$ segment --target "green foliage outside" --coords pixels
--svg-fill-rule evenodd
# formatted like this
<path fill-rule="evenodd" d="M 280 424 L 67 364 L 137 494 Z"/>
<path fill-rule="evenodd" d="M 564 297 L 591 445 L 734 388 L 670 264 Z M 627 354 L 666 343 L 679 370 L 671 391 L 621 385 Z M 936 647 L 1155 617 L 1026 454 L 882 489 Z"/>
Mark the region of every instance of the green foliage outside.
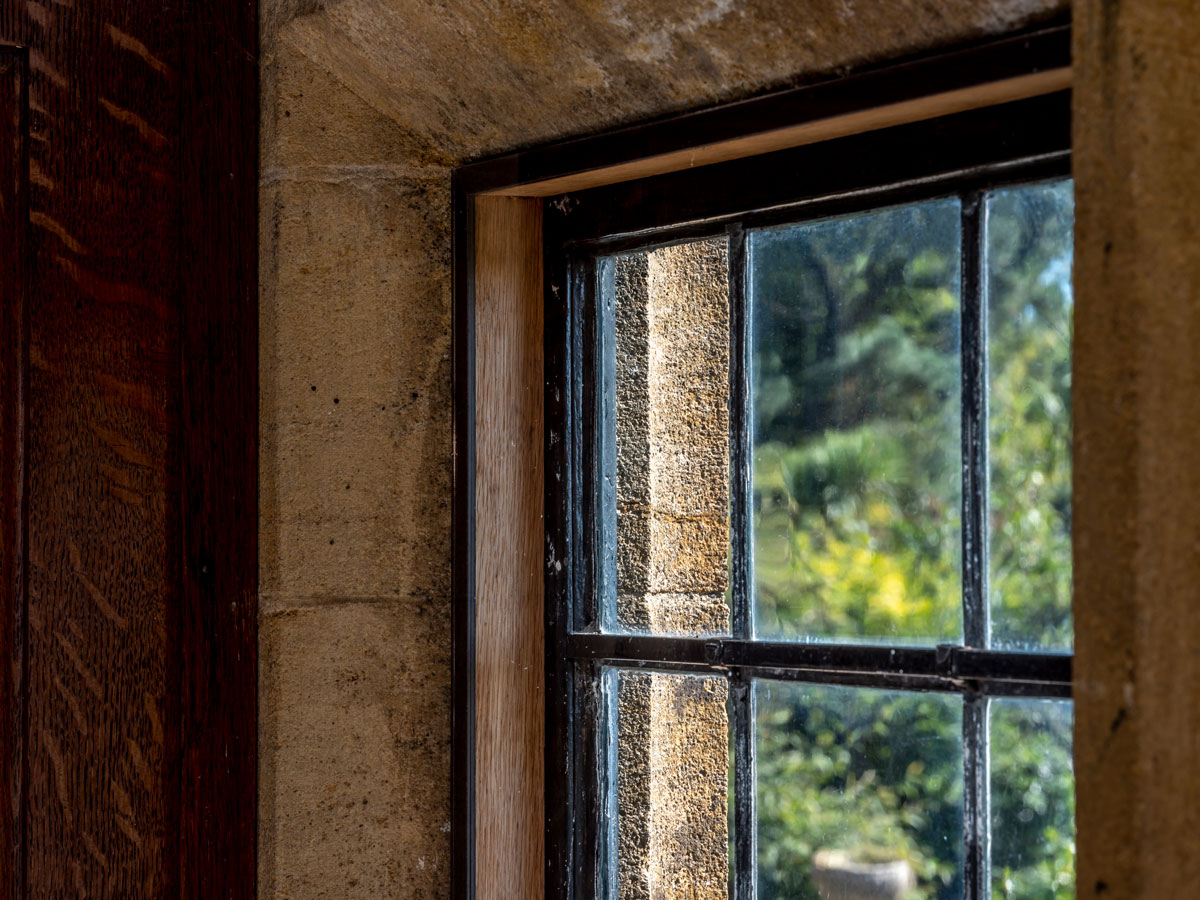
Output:
<path fill-rule="evenodd" d="M 924 644 L 961 641 L 960 514 L 959 204 L 947 200 L 753 235 L 751 268 L 754 320 L 756 630 L 758 637 Z M 961 711 L 954 697 L 759 683 L 758 733 L 760 898 L 817 898 L 808 865 L 815 850 L 829 848 L 908 859 L 919 879 L 911 900 L 961 896 Z M 993 634 L 998 646 L 1064 649 L 1070 647 L 1070 184 L 1000 191 L 989 202 L 990 527 Z M 1038 900 L 1073 897 L 1074 838 L 1069 705 L 1015 705 L 992 704 L 993 897 Z"/>

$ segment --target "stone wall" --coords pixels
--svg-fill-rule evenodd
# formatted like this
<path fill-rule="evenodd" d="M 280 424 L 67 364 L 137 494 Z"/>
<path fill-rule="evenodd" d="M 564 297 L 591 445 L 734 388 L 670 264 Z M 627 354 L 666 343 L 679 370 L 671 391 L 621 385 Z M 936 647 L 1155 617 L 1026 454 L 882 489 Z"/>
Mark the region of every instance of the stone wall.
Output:
<path fill-rule="evenodd" d="M 450 174 L 453 165 L 483 156 L 746 95 L 854 66 L 1012 29 L 1062 10 L 1063 0 L 799 0 L 642 0 L 428 3 L 415 0 L 264 0 L 262 14 L 261 358 L 260 897 L 267 898 L 442 898 L 449 882 Z"/>
<path fill-rule="evenodd" d="M 1084 0 L 1075 4 L 1074 161 L 1076 180 L 1074 415 L 1077 820 L 1079 898 L 1194 897 L 1200 889 L 1200 778 L 1200 617 L 1196 610 L 1200 577 L 1200 473 L 1196 450 L 1200 441 L 1200 152 L 1200 10 L 1186 0 Z"/>
<path fill-rule="evenodd" d="M 621 257 L 616 261 L 613 302 L 616 414 L 616 625 L 642 634 L 727 634 L 730 620 L 726 591 L 729 580 L 729 281 L 727 241 L 722 238 L 685 243 Z M 616 678 L 617 750 L 610 764 L 616 769 L 619 900 L 720 900 L 728 897 L 728 754 L 727 685 L 724 679 L 622 671 Z"/>
<path fill-rule="evenodd" d="M 725 239 L 670 246 L 621 258 L 616 263 L 615 319 L 616 465 L 616 624 L 622 628 L 656 634 L 722 634 L 728 632 L 729 533 L 729 335 L 728 256 Z"/>

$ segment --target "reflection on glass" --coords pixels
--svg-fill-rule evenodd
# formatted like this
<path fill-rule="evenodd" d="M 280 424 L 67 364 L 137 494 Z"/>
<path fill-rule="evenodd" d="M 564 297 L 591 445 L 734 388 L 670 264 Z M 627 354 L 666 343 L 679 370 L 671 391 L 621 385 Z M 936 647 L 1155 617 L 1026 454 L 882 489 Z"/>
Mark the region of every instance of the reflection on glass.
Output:
<path fill-rule="evenodd" d="M 902 897 L 906 900 L 951 900 L 962 893 L 962 814 L 963 790 L 960 698 L 942 695 L 756 680 L 757 800 L 760 900 L 822 900 L 854 896 Z"/>
<path fill-rule="evenodd" d="M 752 232 L 750 239 L 754 445 L 753 452 L 755 634 L 762 637 L 898 641 L 911 644 L 958 640 L 961 633 L 960 552 L 960 203 L 947 199 L 821 222 Z"/>
<path fill-rule="evenodd" d="M 726 681 L 723 677 L 680 675 L 608 669 L 603 679 L 608 722 L 608 789 L 605 797 L 607 896 L 619 900 L 650 900 L 675 897 L 691 900 L 728 900 L 729 847 L 728 814 L 729 746 Z"/>
<path fill-rule="evenodd" d="M 602 375 L 601 404 L 600 505 L 603 528 L 599 574 L 604 629 L 657 634 L 704 635 L 729 632 L 729 321 L 727 241 L 722 238 L 675 245 L 601 261 L 599 358 Z"/>
<path fill-rule="evenodd" d="M 1073 204 L 1071 181 L 998 191 L 987 198 L 987 287 L 989 312 L 990 522 L 990 575 L 993 645 L 1016 649 L 1069 649 L 1072 643 L 1071 614 L 1071 348 L 1073 302 L 1071 289 Z"/>
<path fill-rule="evenodd" d="M 1068 900 L 1075 896 L 1074 780 L 1072 758 L 1073 707 L 1069 701 L 1003 699 L 991 701 L 991 778 L 992 858 L 991 865 L 992 897 L 996 900 Z"/>

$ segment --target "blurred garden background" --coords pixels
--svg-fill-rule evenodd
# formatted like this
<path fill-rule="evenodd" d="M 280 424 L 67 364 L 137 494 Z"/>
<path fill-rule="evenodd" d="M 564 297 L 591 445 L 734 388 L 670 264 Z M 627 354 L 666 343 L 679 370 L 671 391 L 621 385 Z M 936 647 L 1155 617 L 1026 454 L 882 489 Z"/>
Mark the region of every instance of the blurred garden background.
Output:
<path fill-rule="evenodd" d="M 755 630 L 758 638 L 922 645 L 961 642 L 960 203 L 949 199 L 752 234 L 750 273 L 753 321 Z M 918 877 L 912 900 L 961 897 L 962 797 L 961 699 L 949 696 L 759 681 L 757 685 L 759 896 L 764 900 L 817 900 L 811 857 L 820 849 L 842 849 L 866 859 L 907 859 Z M 988 330 L 990 596 L 993 646 L 1018 650 L 1070 650 L 1070 535 L 1071 183 L 1061 182 L 1007 189 L 987 196 L 985 272 Z M 992 897 L 1045 900 L 1075 896 L 1070 704 L 1061 701 L 991 701 Z"/>

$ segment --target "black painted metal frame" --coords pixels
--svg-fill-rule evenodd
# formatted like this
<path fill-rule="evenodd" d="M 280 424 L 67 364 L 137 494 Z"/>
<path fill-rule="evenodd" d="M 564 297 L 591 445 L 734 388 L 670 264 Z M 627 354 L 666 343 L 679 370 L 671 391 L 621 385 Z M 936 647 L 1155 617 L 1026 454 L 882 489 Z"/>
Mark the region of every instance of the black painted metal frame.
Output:
<path fill-rule="evenodd" d="M 548 422 L 552 437 L 548 469 L 557 484 L 567 484 L 547 518 L 548 540 L 570 548 L 567 580 L 552 575 L 548 697 L 553 766 L 547 796 L 551 810 L 569 812 L 549 833 L 560 875 L 553 885 L 561 898 L 612 896 L 612 836 L 600 827 L 603 789 L 594 778 L 609 778 L 604 747 L 611 743 L 611 700 L 599 695 L 598 677 L 605 666 L 716 673 L 729 677 L 734 754 L 734 899 L 755 897 L 753 679 L 759 677 L 955 693 L 964 697 L 963 735 L 965 788 L 964 887 L 967 900 L 988 897 L 987 698 L 994 696 L 1070 697 L 1071 659 L 1067 655 L 1002 652 L 988 648 L 986 528 L 986 341 L 982 291 L 982 195 L 992 187 L 1069 175 L 1068 96 L 1053 95 L 706 169 L 561 198 L 547 210 L 546 265 L 553 298 L 566 299 L 565 316 L 550 331 L 548 382 L 563 387 L 564 406 Z M 948 195 L 960 196 L 962 213 L 962 315 L 964 644 L 931 648 L 765 642 L 750 638 L 749 321 L 746 296 L 746 228 L 816 218 Z M 614 565 L 596 496 L 608 450 L 600 443 L 611 435 L 611 391 L 596 387 L 603 368 L 595 358 L 606 331 L 599 326 L 614 252 L 723 233 L 730 253 L 733 566 L 731 636 L 726 639 L 671 638 L 602 633 L 599 601 Z M 774 203 L 770 209 L 742 210 L 767 173 Z M 807 177 L 837 159 L 838 191 L 830 196 L 831 179 Z M 693 221 L 673 222 L 683 204 Z M 632 189 L 640 196 L 637 205 L 622 201 Z"/>
<path fill-rule="evenodd" d="M 987 700 L 994 696 L 1070 697 L 1071 656 L 987 650 L 985 319 L 981 301 L 981 195 L 998 186 L 1064 177 L 1070 173 L 1070 96 L 1064 92 L 545 200 L 546 530 L 563 564 L 546 568 L 546 897 L 550 900 L 602 898 L 616 871 L 602 864 L 615 834 L 602 826 L 603 738 L 614 726 L 599 684 L 604 666 L 723 674 L 729 678 L 735 773 L 735 877 L 730 889 L 734 900 L 755 897 L 753 677 L 949 692 L 964 697 L 965 801 L 964 900 L 987 898 Z M 745 229 L 845 214 L 948 195 L 962 198 L 963 253 L 964 641 L 961 646 L 924 648 L 753 641 L 750 628 L 749 324 L 745 301 Z M 727 234 L 730 251 L 731 338 L 733 591 L 731 635 L 717 640 L 602 634 L 596 593 L 608 561 L 596 556 L 598 416 L 596 369 L 598 287 L 612 272 L 606 257 L 618 252 L 718 234 Z M 474 456 L 473 197 L 477 194 L 828 115 L 1070 64 L 1069 28 L 1061 25 L 711 110 L 468 166 L 455 172 L 454 696 L 452 725 L 454 898 L 474 899 Z"/>

